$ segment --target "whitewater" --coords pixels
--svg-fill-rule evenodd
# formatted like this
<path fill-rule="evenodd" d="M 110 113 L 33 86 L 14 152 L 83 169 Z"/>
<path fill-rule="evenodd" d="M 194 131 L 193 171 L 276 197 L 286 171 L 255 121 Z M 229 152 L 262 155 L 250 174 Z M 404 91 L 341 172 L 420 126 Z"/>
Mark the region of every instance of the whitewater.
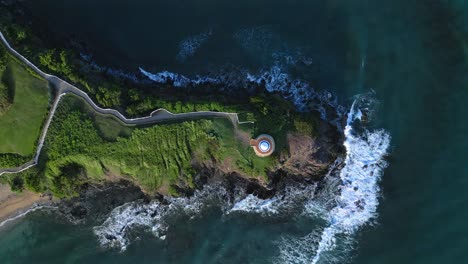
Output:
<path fill-rule="evenodd" d="M 365 130 L 360 133 L 356 133 L 352 126 L 362 121 L 363 114 L 359 107 L 364 101 L 370 99 L 365 98 L 359 98 L 354 101 L 348 114 L 346 126 L 344 131 L 345 137 L 344 145 L 346 148 L 346 153 L 345 165 L 339 174 L 341 181 L 340 190 L 340 194 L 337 198 L 337 205 L 330 211 L 328 219 L 329 225 L 323 231 L 314 257 L 312 263 L 318 263 L 322 254 L 326 251 L 333 250 L 336 244 L 336 234 L 342 234 L 351 235 L 365 224 L 376 217 L 380 189 L 378 184 L 383 174 L 383 169 L 387 167 L 387 163 L 384 159 L 387 154 L 390 143 L 390 135 L 383 130 L 377 130 L 372 132 Z"/>
<path fill-rule="evenodd" d="M 328 186 L 317 192 L 317 185 L 303 186 L 291 186 L 277 193 L 274 197 L 264 200 L 238 189 L 233 198 L 227 197 L 225 189 L 221 186 L 207 186 L 203 189 L 196 191 L 192 197 L 167 198 L 168 206 L 158 201 L 147 203 L 136 201 L 121 206 L 115 209 L 103 224 L 94 228 L 94 232 L 103 247 L 117 248 L 124 252 L 128 245 L 132 243 L 132 231 L 137 228 L 145 230 L 160 239 L 165 239 L 170 226 L 170 218 L 178 214 L 183 214 L 192 217 L 202 214 L 205 209 L 215 206 L 220 208 L 225 216 L 240 214 L 257 214 L 267 218 L 281 217 L 298 214 L 311 218 L 320 218 L 327 223 L 323 229 L 312 228 L 311 233 L 304 237 L 282 237 L 277 244 L 280 252 L 276 259 L 278 263 L 336 263 L 344 252 L 334 252 L 338 247 L 342 251 L 351 251 L 353 234 L 365 225 L 376 219 L 380 193 L 379 182 L 387 165 L 385 160 L 390 144 L 390 135 L 383 129 L 367 130 L 362 117 L 372 115 L 372 99 L 371 95 L 356 96 L 347 114 L 347 121 L 344 129 L 346 154 L 339 170 L 334 165 L 324 181 Z"/>
<path fill-rule="evenodd" d="M 345 157 L 339 158 L 323 181 L 325 186 L 318 189 L 317 185 L 303 186 L 291 186 L 277 193 L 274 197 L 264 200 L 238 189 L 233 198 L 226 197 L 226 190 L 221 186 L 206 186 L 188 198 L 167 198 L 168 205 L 164 205 L 157 201 L 146 203 L 139 201 L 132 202 L 116 208 L 102 225 L 94 227 L 94 232 L 103 247 L 119 248 L 123 252 L 133 241 L 132 233 L 136 229 L 142 229 L 160 239 L 165 239 L 171 224 L 170 218 L 178 214 L 194 217 L 201 215 L 206 208 L 219 207 L 224 217 L 234 217 L 239 214 L 255 214 L 267 218 L 291 216 L 291 218 L 304 217 L 316 220 L 322 223 L 310 228 L 310 233 L 302 237 L 283 235 L 276 243 L 279 254 L 273 259 L 278 263 L 341 263 L 353 247 L 353 236 L 360 228 L 376 220 L 380 194 L 379 182 L 387 165 L 386 158 L 392 137 L 383 129 L 370 130 L 366 127 L 375 107 L 374 94 L 357 95 L 348 109 L 339 104 L 337 98 L 327 91 L 316 91 L 304 80 L 295 78 L 288 73 L 288 67 L 299 61 L 308 66 L 314 62 L 300 53 L 274 52 L 275 61 L 273 65 L 257 72 L 241 71 L 236 73 L 188 76 L 168 71 L 162 71 L 155 73 L 139 68 L 141 74 L 156 83 L 170 83 L 175 87 L 184 87 L 207 84 L 219 84 L 237 87 L 245 87 L 249 85 L 263 85 L 268 92 L 274 92 L 282 94 L 284 98 L 293 102 L 299 111 L 309 111 L 311 107 L 320 113 L 321 118 L 337 126 L 344 134 Z M 213 32 L 211 30 L 198 35 L 192 36 L 181 42 L 178 58 L 182 61 L 193 55 L 196 51 Z M 238 34 L 237 38 L 251 40 L 254 36 L 243 31 Z M 250 41 L 240 43 L 251 47 Z M 347 118 L 343 129 L 342 124 L 343 117 Z M 232 80 L 233 74 L 240 77 Z M 262 32 L 268 29 L 260 28 Z"/>

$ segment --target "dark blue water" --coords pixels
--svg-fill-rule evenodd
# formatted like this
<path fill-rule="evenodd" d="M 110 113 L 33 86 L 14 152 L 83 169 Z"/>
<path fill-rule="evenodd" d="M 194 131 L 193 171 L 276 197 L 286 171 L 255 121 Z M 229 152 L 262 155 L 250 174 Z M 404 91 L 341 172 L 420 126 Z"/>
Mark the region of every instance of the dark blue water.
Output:
<path fill-rule="evenodd" d="M 383 128 L 391 138 L 387 168 L 377 186 L 370 185 L 378 194 L 378 205 L 374 215 L 369 204 L 369 218 L 353 215 L 348 219 L 367 220 L 362 224 L 355 224 L 356 231 L 336 233 L 336 244 L 327 247 L 319 263 L 468 263 L 465 251 L 468 245 L 467 213 L 463 206 L 468 202 L 468 165 L 468 124 L 466 120 L 468 95 L 468 7 L 464 1 L 289 1 L 172 1 L 136 1 L 131 5 L 124 1 L 49 1 L 30 2 L 32 13 L 43 25 L 60 34 L 71 34 L 84 40 L 93 59 L 99 64 L 137 72 L 139 67 L 154 73 L 167 70 L 189 76 L 219 71 L 230 66 L 258 75 L 277 66 L 291 78 L 300 79 L 316 91 L 329 90 L 348 111 L 357 94 L 371 94 L 364 97 L 372 102 L 372 123 L 365 126 L 368 131 Z M 326 228 L 333 225 L 333 206 L 326 207 L 331 192 L 321 194 L 324 198 L 310 196 L 305 204 L 291 209 L 289 205 L 278 208 L 279 212 L 268 212 L 277 205 L 263 206 L 257 203 L 241 212 L 227 213 L 233 205 L 217 204 L 193 213 L 182 210 L 162 216 L 168 227 L 164 230 L 165 239 L 136 229 L 127 234 L 130 242 L 126 250 L 107 249 L 100 244 L 92 228 L 102 224 L 72 225 L 60 218 L 51 220 L 49 215 L 33 214 L 0 232 L 0 257 L 8 263 L 40 262 L 73 263 L 91 262 L 106 263 L 150 262 L 173 263 L 310 263 L 316 254 Z M 372 147 L 370 139 L 363 133 L 354 135 Z M 375 153 L 355 143 L 352 148 Z M 345 225 L 336 218 L 337 220 L 337 231 Z"/>

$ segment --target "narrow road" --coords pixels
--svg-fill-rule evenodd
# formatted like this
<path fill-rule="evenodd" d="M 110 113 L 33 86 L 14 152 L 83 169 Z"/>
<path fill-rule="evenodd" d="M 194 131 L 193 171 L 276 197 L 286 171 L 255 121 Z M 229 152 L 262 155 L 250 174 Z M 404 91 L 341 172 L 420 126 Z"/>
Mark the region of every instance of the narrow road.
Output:
<path fill-rule="evenodd" d="M 152 112 L 149 116 L 136 118 L 127 118 L 118 111 L 114 109 L 104 109 L 95 104 L 88 94 L 71 84 L 63 80 L 56 76 L 45 73 L 23 56 L 11 47 L 9 43 L 4 36 L 2 32 L 0 32 L 0 38 L 3 44 L 8 50 L 12 54 L 50 83 L 57 91 L 57 95 L 53 103 L 39 139 L 37 149 L 34 158 L 30 161 L 16 168 L 12 168 L 0 169 L 0 176 L 7 173 L 18 173 L 37 165 L 40 153 L 43 147 L 47 132 L 54 115 L 57 107 L 62 97 L 67 94 L 73 94 L 84 99 L 95 111 L 101 114 L 114 116 L 127 125 L 137 125 L 150 124 L 175 120 L 183 120 L 209 118 L 219 117 L 230 119 L 235 125 L 241 123 L 247 123 L 245 122 L 239 122 L 237 113 L 219 112 L 207 111 L 191 112 L 175 114 L 170 112 L 165 109 L 158 109 Z"/>

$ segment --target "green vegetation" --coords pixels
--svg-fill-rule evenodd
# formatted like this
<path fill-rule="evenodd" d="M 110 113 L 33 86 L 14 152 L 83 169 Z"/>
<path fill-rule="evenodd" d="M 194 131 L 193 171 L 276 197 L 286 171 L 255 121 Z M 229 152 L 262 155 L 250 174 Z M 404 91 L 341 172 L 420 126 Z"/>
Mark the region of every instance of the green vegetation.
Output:
<path fill-rule="evenodd" d="M 297 113 L 292 105 L 277 95 L 259 92 L 255 98 L 243 93 L 237 97 L 224 93 L 224 88 L 205 86 L 174 89 L 170 84 L 156 84 L 148 85 L 138 84 L 94 69 L 72 48 L 48 43 L 34 35 L 30 28 L 17 25 L 13 17 L 0 16 L 0 27 L 17 50 L 45 71 L 70 81 L 83 89 L 101 106 L 116 108 L 131 116 L 146 115 L 158 108 L 165 108 L 172 112 L 209 111 L 237 112 L 241 121 L 253 121 L 253 124 L 245 124 L 234 127 L 230 121 L 222 119 L 203 120 L 142 127 L 128 127 L 113 117 L 97 114 L 83 101 L 72 96 L 66 96 L 60 105 L 48 133 L 39 166 L 7 178 L 8 182 L 17 190 L 25 188 L 38 192 L 51 191 L 56 197 L 69 197 L 77 195 L 82 185 L 95 181 L 103 180 L 106 174 L 132 178 L 148 191 L 163 188 L 173 195 L 177 193 L 176 185 L 193 186 L 194 164 L 216 166 L 225 171 L 235 171 L 250 176 L 266 180 L 266 173 L 276 166 L 280 154 L 287 151 L 287 134 L 295 132 L 315 136 L 316 115 Z M 3 53 L 2 82 L 0 89 L 0 152 L 18 154 L 0 154 L 0 165 L 19 164 L 29 160 L 47 109 L 47 87 L 42 80 L 37 79 L 30 69 L 25 68 L 12 57 Z M 263 133 L 271 134 L 275 139 L 276 150 L 274 155 L 266 158 L 258 158 L 248 144 L 249 139 Z M 34 96 L 23 97 L 22 91 Z"/>
<path fill-rule="evenodd" d="M 24 182 L 22 178 L 21 177 L 17 175 L 14 175 L 8 178 L 9 184 L 10 186 L 12 191 L 17 192 L 21 192 L 24 188 Z"/>
<path fill-rule="evenodd" d="M 120 99 L 121 95 L 121 91 L 119 86 L 115 85 L 111 85 L 106 87 L 102 86 L 99 86 L 98 89 L 96 96 L 97 101 L 104 107 L 114 107 L 122 105 Z"/>
<path fill-rule="evenodd" d="M 13 98 L 13 91 L 15 90 L 11 89 L 15 86 L 10 85 L 6 85 L 6 81 L 8 81 L 9 80 L 5 79 L 0 82 L 0 115 L 4 114 L 9 108 L 11 106 Z"/>
<path fill-rule="evenodd" d="M 175 113 L 195 111 L 218 111 L 239 113 L 242 120 L 256 121 L 253 133 L 268 133 L 273 135 L 275 139 L 279 136 L 279 148 L 285 147 L 285 132 L 297 129 L 308 133 L 313 132 L 302 124 L 293 122 L 293 118 L 303 118 L 297 114 L 293 106 L 278 96 L 267 93 L 259 93 L 255 98 L 243 93 L 234 95 L 225 92 L 225 87 L 213 85 L 202 85 L 185 88 L 175 88 L 170 84 L 138 84 L 124 78 L 120 78 L 94 68 L 82 58 L 76 48 L 63 46 L 70 41 L 63 39 L 58 41 L 62 46 L 50 43 L 51 39 L 40 39 L 31 30 L 29 25 L 19 25 L 15 20 L 10 20 L 5 16 L 2 28 L 17 50 L 22 53 L 46 71 L 50 72 L 70 81 L 87 91 L 90 96 L 101 106 L 106 107 L 118 108 L 129 116 L 139 116 L 146 115 L 157 108 L 164 108 Z"/>
<path fill-rule="evenodd" d="M 0 81 L 0 116 L 6 112 L 11 105 L 14 95 L 14 84 L 11 83 L 11 78 L 6 78 L 12 74 L 1 74 L 2 77 Z M 0 73 L 4 73 L 6 69 L 6 64 L 8 57 L 8 55 L 3 47 L 1 47 L 0 50 Z"/>
<path fill-rule="evenodd" d="M 5 15 L 0 17 L 0 28 L 15 49 L 30 60 L 41 69 L 48 73 L 54 74 L 74 84 L 88 93 L 99 106 L 106 107 L 118 108 L 130 116 L 138 116 L 145 115 L 158 108 L 165 108 L 172 112 L 178 113 L 192 111 L 208 111 L 249 112 L 245 105 L 249 104 L 249 98 L 243 95 L 239 97 L 225 94 L 224 87 L 194 87 L 174 89 L 171 84 L 139 84 L 127 79 L 107 73 L 105 69 L 97 69 L 81 57 L 79 52 L 72 46 L 66 46 L 69 40 L 58 40 L 54 38 L 41 39 L 38 32 L 41 28 L 35 28 L 35 31 L 31 30 L 31 24 L 19 24 L 21 20 L 9 15 L 18 13 L 13 9 L 22 7 L 13 5 L 9 7 L 0 5 L 0 9 Z"/>
<path fill-rule="evenodd" d="M 29 174 L 23 173 L 22 179 L 26 188 L 38 191 L 50 190 L 56 197 L 69 197 L 77 194 L 81 185 L 88 182 L 103 180 L 106 174 L 129 177 L 136 181 L 144 188 L 149 191 L 167 186 L 169 192 L 175 192 L 174 185 L 181 184 L 193 187 L 192 178 L 196 172 L 193 167 L 193 163 L 204 164 L 215 162 L 222 170 L 235 171 L 254 177 L 265 178 L 267 171 L 273 169 L 277 161 L 276 157 L 260 158 L 255 155 L 248 143 L 253 132 L 251 128 L 235 129 L 232 123 L 226 119 L 201 120 L 134 128 L 126 127 L 122 133 L 106 136 L 107 131 L 122 131 L 122 124 L 112 118 L 89 114 L 86 102 L 73 96 L 66 96 L 57 110 L 55 118 L 50 127 L 40 165 L 35 173 Z"/>
<path fill-rule="evenodd" d="M 218 140 L 210 145 L 208 150 L 211 155 L 224 166 L 228 166 L 231 170 L 239 172 L 249 176 L 259 178 L 262 180 L 267 181 L 267 177 L 266 172 L 272 170 L 277 163 L 277 159 L 276 155 L 262 158 L 257 156 L 249 144 L 250 138 L 255 136 L 249 124 L 240 125 L 240 129 L 235 129 L 230 121 L 221 119 L 219 119 L 214 121 L 208 133 L 214 136 Z"/>
<path fill-rule="evenodd" d="M 33 167 L 29 169 L 15 174 L 4 174 L 0 179 L 0 183 L 5 184 L 9 184 L 12 191 L 20 192 L 25 189 L 40 193 L 47 191 L 48 187 L 46 186 L 46 182 L 44 178 L 44 174 L 39 167 Z"/>
<path fill-rule="evenodd" d="M 47 185 L 47 183 L 42 170 L 42 165 L 40 166 L 33 167 L 20 173 L 16 174 L 17 175 L 22 178 L 24 183 L 24 187 L 28 189 L 29 190 L 40 193 L 47 191 L 46 183 Z"/>
<path fill-rule="evenodd" d="M 58 52 L 54 49 L 48 49 L 38 55 L 40 65 L 44 66 L 51 71 L 60 75 L 64 76 L 68 79 L 74 83 L 80 84 L 85 87 L 88 91 L 92 91 L 89 85 L 80 75 L 76 74 L 77 71 L 73 69 L 73 67 L 70 63 L 69 59 L 71 55 L 67 51 L 63 50 Z"/>
<path fill-rule="evenodd" d="M 11 190 L 18 193 L 24 190 L 25 188 L 24 177 L 23 179 L 22 175 L 16 174 L 9 174 L 2 177 L 0 179 L 0 184 L 7 184 L 9 185 Z"/>
<path fill-rule="evenodd" d="M 32 159 L 32 155 L 30 156 L 22 156 L 17 154 L 11 153 L 4 153 L 0 154 L 0 168 L 9 168 L 16 167 L 27 162 Z"/>
<path fill-rule="evenodd" d="M 181 100 L 173 101 L 167 101 L 152 97 L 153 98 L 148 97 L 136 103 L 131 105 L 127 107 L 126 112 L 133 116 L 138 115 L 144 114 L 159 108 L 164 108 L 171 112 L 175 113 L 179 113 L 199 111 L 207 111 L 230 112 L 237 112 L 239 109 L 239 107 L 233 106 L 227 106 L 215 101 L 208 101 L 204 102 L 200 101 L 179 101 Z"/>
<path fill-rule="evenodd" d="M 44 80 L 31 75 L 25 66 L 13 59 L 11 55 L 6 52 L 5 48 L 1 45 L 0 50 L 0 74 L 1 78 L 0 91 L 0 153 L 14 153 L 10 155 L 0 154 L 0 168 L 5 165 L 12 166 L 17 166 L 24 162 L 21 161 L 30 159 L 34 151 L 36 142 L 40 134 L 40 130 L 47 113 L 48 103 L 48 83 Z"/>
<path fill-rule="evenodd" d="M 130 136 L 133 127 L 127 126 L 119 120 L 113 117 L 100 115 L 93 112 L 91 113 L 94 117 L 95 125 L 98 129 L 100 135 L 105 139 L 109 141 L 116 141 L 120 137 L 126 137 Z"/>

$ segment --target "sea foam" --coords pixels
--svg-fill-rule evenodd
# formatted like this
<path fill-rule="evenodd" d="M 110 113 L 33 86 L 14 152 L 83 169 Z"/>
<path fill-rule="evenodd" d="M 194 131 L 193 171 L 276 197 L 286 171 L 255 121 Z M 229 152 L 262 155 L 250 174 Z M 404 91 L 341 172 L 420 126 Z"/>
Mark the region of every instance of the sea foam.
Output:
<path fill-rule="evenodd" d="M 276 259 L 278 263 L 317 263 L 321 260 L 329 262 L 338 261 L 340 245 L 344 245 L 349 250 L 352 236 L 356 231 L 376 217 L 380 189 L 378 183 L 387 164 L 384 159 L 390 144 L 390 135 L 383 130 L 368 131 L 362 127 L 361 121 L 365 107 L 365 98 L 358 98 L 351 107 L 344 132 L 346 138 L 344 143 L 347 152 L 344 161 L 339 159 L 330 171 L 319 190 L 316 185 L 291 185 L 279 191 L 270 199 L 261 199 L 251 194 L 246 194 L 244 190 L 237 190 L 230 194 L 221 186 L 211 185 L 196 191 L 192 197 L 167 198 L 167 204 L 161 204 L 158 200 L 147 203 L 140 201 L 133 202 L 114 209 L 107 220 L 101 225 L 93 228 L 102 246 L 125 250 L 132 241 L 132 230 L 139 228 L 152 233 L 159 239 L 165 239 L 166 233 L 170 227 L 170 218 L 176 215 L 184 214 L 192 218 L 202 215 L 204 209 L 215 206 L 220 208 L 225 216 L 234 217 L 239 214 L 257 214 L 267 218 L 303 216 L 323 221 L 322 228 L 312 227 L 311 233 L 302 237 L 284 235 L 277 242 L 279 255 Z M 361 126 L 359 130 L 354 127 Z"/>
<path fill-rule="evenodd" d="M 54 210 L 58 208 L 56 206 L 46 205 L 41 205 L 37 204 L 35 205 L 34 205 L 25 211 L 8 218 L 0 222 L 0 228 L 1 228 L 10 223 L 18 220 L 24 217 L 33 212 L 41 210 Z"/>
<path fill-rule="evenodd" d="M 316 185 L 307 190 L 295 187 L 266 200 L 240 192 L 236 194 L 234 200 L 227 198 L 224 189 L 199 190 L 190 198 L 170 198 L 170 206 L 162 206 L 156 201 L 143 206 L 148 213 L 141 213 L 141 205 L 126 205 L 123 212 L 116 209 L 102 226 L 95 228 L 95 232 L 103 246 L 115 246 L 124 250 L 131 241 L 128 237 L 133 226 L 145 226 L 161 239 L 165 237 L 164 233 L 168 226 L 164 219 L 176 212 L 173 208 L 179 208 L 178 213 L 199 214 L 206 205 L 206 197 L 216 196 L 218 205 L 223 208 L 224 215 L 247 214 L 260 214 L 268 218 L 293 212 L 301 211 L 303 216 L 322 219 L 327 224 L 320 229 L 313 229 L 311 233 L 303 237 L 282 237 L 278 243 L 279 252 L 278 263 L 317 263 L 321 260 L 331 262 L 338 259 L 341 244 L 349 249 L 352 235 L 360 228 L 376 217 L 380 189 L 378 185 L 384 169 L 387 165 L 384 159 L 390 144 L 390 135 L 384 130 L 368 131 L 362 123 L 365 111 L 366 122 L 373 115 L 369 96 L 358 96 L 349 110 L 338 104 L 337 98 L 327 91 L 316 91 L 304 80 L 294 78 L 288 71 L 288 65 L 299 63 L 309 66 L 313 63 L 312 59 L 299 56 L 290 56 L 286 53 L 276 53 L 276 62 L 271 67 L 254 72 L 242 71 L 238 73 L 240 78 L 228 78 L 222 75 L 208 76 L 198 75 L 191 77 L 167 71 L 152 73 L 140 68 L 140 72 L 151 80 L 158 83 L 171 83 L 176 87 L 184 87 L 201 84 L 222 84 L 234 86 L 243 86 L 251 84 L 264 86 L 267 91 L 281 94 L 287 99 L 294 103 L 298 110 L 307 110 L 312 105 L 320 114 L 322 119 L 329 121 L 341 129 L 341 118 L 347 115 L 347 121 L 344 129 L 346 156 L 337 165 L 345 163 L 340 170 L 334 167 L 326 178 L 319 194 L 315 193 Z M 249 32 L 242 33 L 251 36 Z M 242 43 L 248 47 L 248 43 Z"/>
<path fill-rule="evenodd" d="M 134 230 L 138 229 L 150 232 L 157 238 L 161 239 L 165 239 L 167 230 L 171 227 L 171 217 L 184 215 L 191 219 L 201 215 L 205 209 L 216 207 L 220 209 L 224 216 L 234 217 L 240 214 L 257 214 L 266 217 L 283 217 L 291 212 L 297 211 L 297 208 L 302 208 L 307 201 L 313 196 L 317 186 L 313 184 L 306 186 L 290 186 L 279 192 L 273 197 L 269 199 L 261 199 L 250 194 L 246 194 L 244 190 L 238 189 L 233 192 L 228 193 L 224 187 L 220 185 L 209 185 L 200 190 L 197 190 L 193 196 L 189 197 L 167 197 L 167 204 L 163 204 L 159 201 L 152 201 L 148 203 L 141 201 L 130 202 L 114 209 L 102 225 L 94 227 L 94 232 L 103 247 L 115 248 L 125 252 L 127 247 L 133 240 L 132 234 Z"/>
<path fill-rule="evenodd" d="M 343 167 L 335 173 L 331 171 L 325 179 L 326 183 L 321 195 L 305 204 L 305 215 L 320 217 L 326 221 L 326 225 L 320 230 L 315 229 L 308 235 L 301 237 L 283 236 L 278 243 L 280 254 L 275 263 L 341 263 L 346 254 L 352 247 L 353 242 L 352 237 L 355 232 L 376 217 L 380 189 L 378 183 L 387 164 L 385 160 L 390 143 L 390 135 L 382 129 L 369 131 L 362 127 L 363 109 L 367 113 L 373 110 L 368 107 L 372 100 L 367 96 L 358 96 L 352 105 L 347 116 L 347 122 L 344 130 L 345 138 L 346 155 Z M 355 129 L 359 125 L 361 129 Z"/>
<path fill-rule="evenodd" d="M 345 112 L 345 108 L 339 104 L 336 96 L 329 92 L 324 90 L 320 91 L 315 91 L 306 81 L 295 78 L 288 73 L 284 65 L 276 64 L 267 69 L 263 69 L 255 73 L 249 72 L 245 70 L 238 72 L 239 78 L 232 78 L 232 73 L 224 74 L 220 74 L 213 77 L 211 76 L 197 75 L 193 77 L 189 77 L 182 74 L 166 71 L 162 71 L 154 73 L 147 71 L 140 67 L 139 69 L 142 74 L 154 82 L 163 84 L 170 83 L 175 87 L 186 87 L 190 85 L 201 85 L 205 84 L 224 85 L 231 87 L 244 87 L 250 85 L 264 86 L 268 92 L 280 93 L 286 99 L 294 103 L 294 104 L 299 111 L 307 111 L 311 109 L 317 110 L 320 114 L 321 118 L 335 125 L 341 129 L 341 119 Z"/>
<path fill-rule="evenodd" d="M 253 213 L 260 214 L 264 216 L 280 215 L 286 215 L 290 212 L 302 208 L 304 204 L 315 196 L 315 192 L 317 188 L 317 184 L 309 184 L 311 185 L 299 186 L 288 186 L 284 189 L 279 191 L 271 199 L 261 199 L 251 194 L 246 196 L 241 199 L 237 199 L 235 203 L 226 211 L 226 214 L 241 213 Z"/>
<path fill-rule="evenodd" d="M 325 251 L 333 250 L 336 244 L 336 235 L 340 233 L 350 235 L 372 219 L 376 217 L 376 213 L 380 189 L 378 183 L 387 164 L 384 159 L 390 144 L 390 137 L 388 133 L 383 130 L 370 131 L 366 130 L 359 134 L 354 131 L 353 126 L 357 122 L 361 121 L 362 113 L 359 107 L 362 100 L 368 100 L 364 98 L 358 98 L 352 105 L 347 120 L 346 126 L 344 131 L 345 137 L 344 145 L 347 152 L 345 160 L 345 165 L 342 169 L 339 174 L 341 181 L 340 194 L 337 198 L 337 205 L 330 211 L 328 220 L 329 226 L 324 229 L 314 257 L 311 263 L 317 263 L 322 255 Z"/>
<path fill-rule="evenodd" d="M 220 186 L 208 186 L 202 190 L 198 191 L 191 197 L 167 197 L 167 204 L 163 204 L 156 200 L 146 203 L 142 201 L 136 201 L 125 204 L 114 209 L 102 225 L 94 227 L 94 232 L 102 246 L 106 247 L 117 248 L 123 252 L 132 241 L 132 230 L 138 228 L 151 232 L 156 237 L 164 240 L 166 231 L 168 227 L 167 219 L 177 214 L 184 214 L 190 217 L 196 215 L 202 211 L 204 207 L 214 204 L 222 204 L 225 199 L 221 196 L 227 192 Z"/>

